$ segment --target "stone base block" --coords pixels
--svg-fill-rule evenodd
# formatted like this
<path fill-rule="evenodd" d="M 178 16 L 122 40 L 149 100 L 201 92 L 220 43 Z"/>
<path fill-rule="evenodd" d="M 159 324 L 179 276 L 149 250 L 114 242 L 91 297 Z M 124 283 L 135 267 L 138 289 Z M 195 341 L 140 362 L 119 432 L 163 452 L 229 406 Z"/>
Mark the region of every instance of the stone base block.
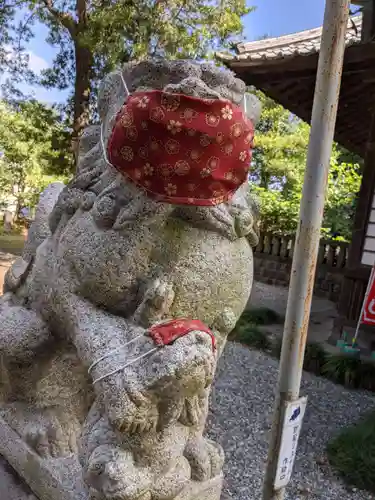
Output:
<path fill-rule="evenodd" d="M 15 431 L 0 416 L 0 453 L 8 462 L 31 489 L 40 500 L 89 500 L 88 492 L 82 480 L 81 468 L 75 456 L 59 459 L 43 459 L 29 447 Z"/>
<path fill-rule="evenodd" d="M 43 459 L 29 447 L 15 431 L 0 416 L 0 453 L 20 476 L 40 500 L 89 500 L 89 493 L 82 479 L 81 467 L 76 457 L 71 457 L 55 459 Z M 193 482 L 174 500 L 220 500 L 222 485 L 222 477 L 220 476 L 204 483 Z"/>

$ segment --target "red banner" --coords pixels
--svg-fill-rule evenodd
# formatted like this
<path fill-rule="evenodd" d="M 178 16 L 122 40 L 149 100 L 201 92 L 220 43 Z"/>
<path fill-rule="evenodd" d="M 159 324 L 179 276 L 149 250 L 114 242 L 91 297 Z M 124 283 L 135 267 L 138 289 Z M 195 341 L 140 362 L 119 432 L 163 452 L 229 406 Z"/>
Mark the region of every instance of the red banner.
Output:
<path fill-rule="evenodd" d="M 375 325 L 375 274 L 373 269 L 370 278 L 370 282 L 368 287 L 363 310 L 362 318 L 362 323 L 369 325 Z"/>

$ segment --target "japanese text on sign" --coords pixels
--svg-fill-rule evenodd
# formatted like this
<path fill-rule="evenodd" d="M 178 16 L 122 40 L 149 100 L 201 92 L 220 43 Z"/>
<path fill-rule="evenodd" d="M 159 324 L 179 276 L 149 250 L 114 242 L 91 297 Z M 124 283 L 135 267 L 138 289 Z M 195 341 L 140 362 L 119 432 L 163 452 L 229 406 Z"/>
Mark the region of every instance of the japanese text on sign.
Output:
<path fill-rule="evenodd" d="M 275 490 L 285 487 L 289 483 L 292 473 L 297 447 L 299 437 L 308 398 L 304 397 L 295 402 L 287 404 L 284 414 L 284 418 L 279 457 L 278 462 L 274 486 Z"/>

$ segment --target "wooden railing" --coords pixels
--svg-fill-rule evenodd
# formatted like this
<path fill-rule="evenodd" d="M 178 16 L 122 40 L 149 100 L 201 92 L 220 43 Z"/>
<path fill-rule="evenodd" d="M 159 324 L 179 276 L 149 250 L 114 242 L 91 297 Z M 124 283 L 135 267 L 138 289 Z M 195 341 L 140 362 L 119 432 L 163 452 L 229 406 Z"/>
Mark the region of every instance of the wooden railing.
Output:
<path fill-rule="evenodd" d="M 259 243 L 255 251 L 260 256 L 271 256 L 282 259 L 292 259 L 294 246 L 294 237 L 290 236 L 277 236 L 267 233 L 265 233 L 260 235 Z M 345 242 L 324 240 L 320 241 L 317 265 L 325 265 L 331 268 L 342 269 L 346 267 L 348 255 L 349 244 Z"/>

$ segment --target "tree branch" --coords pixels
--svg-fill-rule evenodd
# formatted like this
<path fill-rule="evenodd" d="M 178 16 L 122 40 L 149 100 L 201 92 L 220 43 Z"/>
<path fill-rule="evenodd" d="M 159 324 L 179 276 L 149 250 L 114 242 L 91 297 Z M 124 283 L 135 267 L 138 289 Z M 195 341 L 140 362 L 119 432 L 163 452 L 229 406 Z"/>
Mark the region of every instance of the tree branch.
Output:
<path fill-rule="evenodd" d="M 87 9 L 86 0 L 76 0 L 76 15 L 78 20 L 77 25 L 77 32 L 81 32 L 85 30 L 87 23 Z"/>
<path fill-rule="evenodd" d="M 5 14 L 15 8 L 21 6 L 25 3 L 24 0 L 16 0 L 12 3 L 8 2 L 10 3 L 1 2 L 0 11 L 1 14 Z"/>
<path fill-rule="evenodd" d="M 21 43 L 24 31 L 27 29 L 28 24 L 32 21 L 34 16 L 35 16 L 35 12 L 31 12 L 30 16 L 29 16 L 22 25 L 20 22 L 20 31 L 19 33 L 17 47 L 18 45 L 18 51 L 22 50 L 21 49 Z"/>
<path fill-rule="evenodd" d="M 42 0 L 44 5 L 52 16 L 56 19 L 68 30 L 72 37 L 75 37 L 76 33 L 76 24 L 72 16 L 67 13 L 61 12 L 54 8 L 52 0 Z"/>
<path fill-rule="evenodd" d="M 187 5 L 187 0 L 182 0 L 181 4 L 177 11 L 173 16 L 169 23 L 173 26 L 176 21 L 180 15 L 182 11 Z M 152 57 L 156 56 L 157 52 L 157 50 L 161 47 L 164 42 L 164 39 L 159 38 L 156 44 L 152 53 Z M 161 1 L 157 1 L 154 6 L 153 10 L 155 10 L 155 8 L 158 4 L 162 3 Z"/>

